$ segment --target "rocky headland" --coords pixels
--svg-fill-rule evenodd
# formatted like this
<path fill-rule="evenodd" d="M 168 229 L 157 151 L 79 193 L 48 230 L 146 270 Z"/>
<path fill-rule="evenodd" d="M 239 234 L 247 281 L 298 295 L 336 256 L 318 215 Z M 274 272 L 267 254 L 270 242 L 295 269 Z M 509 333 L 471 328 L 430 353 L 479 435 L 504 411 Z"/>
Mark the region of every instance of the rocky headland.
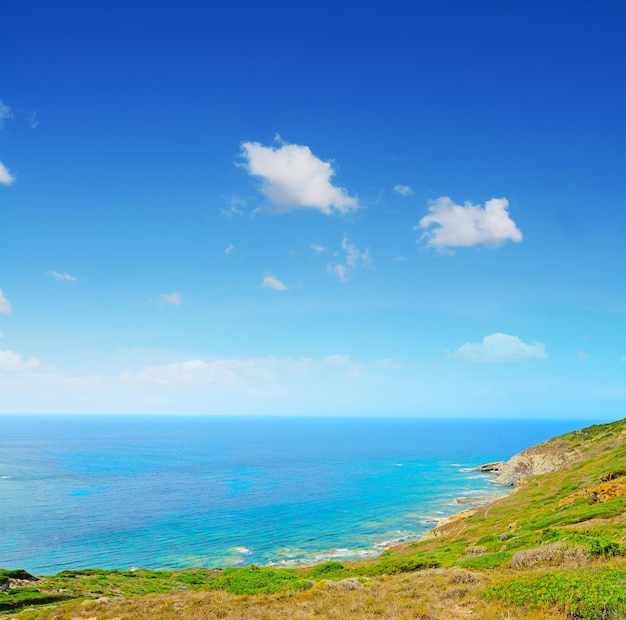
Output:
<path fill-rule="evenodd" d="M 527 477 L 554 472 L 566 467 L 582 458 L 581 452 L 561 442 L 557 438 L 525 450 L 513 456 L 507 461 L 493 462 L 479 466 L 475 471 L 495 473 L 496 477 L 492 480 L 492 484 L 500 486 L 513 486 Z"/>

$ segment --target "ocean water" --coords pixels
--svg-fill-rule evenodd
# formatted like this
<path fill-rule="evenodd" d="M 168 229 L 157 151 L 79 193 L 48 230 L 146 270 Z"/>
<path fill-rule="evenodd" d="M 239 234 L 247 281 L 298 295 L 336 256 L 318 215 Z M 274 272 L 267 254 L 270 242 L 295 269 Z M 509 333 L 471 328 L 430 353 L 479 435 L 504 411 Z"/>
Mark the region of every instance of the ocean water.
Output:
<path fill-rule="evenodd" d="M 457 501 L 502 495 L 506 490 L 490 484 L 491 476 L 470 470 L 481 463 L 504 459 L 547 438 L 588 425 L 582 421 L 493 420 L 378 418 L 309 418 L 110 416 L 4 416 L 0 416 L 0 566 L 50 575 L 61 570 L 90 567 L 126 569 L 131 567 L 168 568 L 276 563 L 281 565 L 374 556 L 391 543 L 418 538 L 439 520 L 468 506 Z"/>

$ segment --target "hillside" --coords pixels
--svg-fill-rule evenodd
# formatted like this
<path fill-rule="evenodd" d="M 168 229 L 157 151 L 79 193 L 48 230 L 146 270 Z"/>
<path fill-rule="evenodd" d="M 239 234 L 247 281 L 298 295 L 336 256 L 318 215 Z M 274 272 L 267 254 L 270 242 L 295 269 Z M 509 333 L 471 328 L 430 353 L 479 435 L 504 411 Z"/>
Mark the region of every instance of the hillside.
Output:
<path fill-rule="evenodd" d="M 484 507 L 468 510 L 431 531 L 421 541 L 386 550 L 375 560 L 343 564 L 332 562 L 305 569 L 244 568 L 223 570 L 193 569 L 182 571 L 68 571 L 35 580 L 21 571 L 0 571 L 0 617 L 69 620 L 248 618 L 370 618 L 442 620 L 471 617 L 492 620 L 526 618 L 530 620 L 626 618 L 626 419 L 609 424 L 596 425 L 557 437 L 514 456 L 505 464 L 491 464 L 499 482 L 517 480 L 511 494 Z"/>

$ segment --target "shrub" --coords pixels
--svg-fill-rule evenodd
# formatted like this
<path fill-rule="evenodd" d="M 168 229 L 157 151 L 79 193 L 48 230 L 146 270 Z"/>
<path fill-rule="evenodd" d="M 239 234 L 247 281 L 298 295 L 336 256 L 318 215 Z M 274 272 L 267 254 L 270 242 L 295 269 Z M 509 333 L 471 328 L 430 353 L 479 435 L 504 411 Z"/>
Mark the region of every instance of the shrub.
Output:
<path fill-rule="evenodd" d="M 0 577 L 5 577 L 11 579 L 16 579 L 30 581 L 38 581 L 38 578 L 34 576 L 26 571 L 22 569 L 12 569 L 14 570 L 6 569 L 0 569 Z"/>
<path fill-rule="evenodd" d="M 364 567 L 359 572 L 364 575 L 372 576 L 387 575 L 392 575 L 404 572 L 411 572 L 440 566 L 440 562 L 425 560 L 421 560 L 410 558 L 396 558 L 392 559 L 387 559 L 378 561 Z"/>
<path fill-rule="evenodd" d="M 352 576 L 354 571 L 345 567 L 341 563 L 334 561 L 330 561 L 313 567 L 307 574 L 309 577 L 326 579 L 341 578 Z"/>
<path fill-rule="evenodd" d="M 541 563 L 546 563 L 554 565 L 559 565 L 569 561 L 580 565 L 586 563 L 589 557 L 589 553 L 585 548 L 578 546 L 569 546 L 561 542 L 558 542 L 538 547 L 519 551 L 512 556 L 511 563 L 511 568 L 523 568 Z"/>
<path fill-rule="evenodd" d="M 215 590 L 224 590 L 233 594 L 249 594 L 272 593 L 289 590 L 306 590 L 313 586 L 312 582 L 301 579 L 290 569 L 260 568 L 254 565 L 243 568 L 236 568 L 226 569 L 221 576 L 211 582 L 209 588 Z"/>
<path fill-rule="evenodd" d="M 515 605 L 525 608 L 535 608 L 546 604 L 556 606 L 570 617 L 585 620 L 600 620 L 626 617 L 626 590 L 623 586 L 626 576 L 626 567 L 617 567 L 606 566 L 600 567 L 559 570 L 536 574 L 524 575 L 514 579 L 488 588 L 481 594 L 488 599 L 497 599 L 509 605 Z"/>
<path fill-rule="evenodd" d="M 589 548 L 592 555 L 596 557 L 602 557 L 609 558 L 624 555 L 626 552 L 625 546 L 611 540 L 593 538 L 589 542 Z"/>

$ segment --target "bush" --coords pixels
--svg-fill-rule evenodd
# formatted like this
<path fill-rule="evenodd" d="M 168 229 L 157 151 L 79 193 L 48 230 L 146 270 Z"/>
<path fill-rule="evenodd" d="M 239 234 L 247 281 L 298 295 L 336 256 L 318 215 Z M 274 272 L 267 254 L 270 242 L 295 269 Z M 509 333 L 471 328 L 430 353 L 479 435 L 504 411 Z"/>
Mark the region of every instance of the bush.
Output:
<path fill-rule="evenodd" d="M 335 561 L 330 561 L 313 567 L 307 574 L 309 577 L 325 579 L 342 578 L 348 577 L 354 575 L 354 570 L 344 567 L 344 565 Z"/>
<path fill-rule="evenodd" d="M 590 553 L 594 556 L 607 558 L 614 557 L 626 554 L 625 546 L 613 541 L 602 539 L 591 539 L 589 542 Z"/>
<path fill-rule="evenodd" d="M 440 563 L 435 561 L 412 559 L 414 558 L 395 558 L 389 559 L 381 560 L 370 565 L 364 567 L 359 572 L 364 575 L 370 576 L 391 575 L 404 572 L 410 572 L 439 567 Z"/>
<path fill-rule="evenodd" d="M 587 562 L 589 557 L 589 553 L 584 547 L 567 545 L 562 542 L 557 542 L 538 547 L 519 551 L 512 556 L 511 563 L 511 568 L 523 568 L 541 563 L 546 563 L 554 565 L 560 565 L 566 562 L 574 563 L 579 565 Z"/>
<path fill-rule="evenodd" d="M 240 595 L 246 594 L 272 593 L 289 590 L 306 590 L 313 586 L 312 582 L 301 579 L 290 569 L 260 568 L 254 565 L 243 568 L 236 568 L 226 569 L 222 575 L 209 584 L 211 590 L 224 590 L 231 593 Z"/>
<path fill-rule="evenodd" d="M 626 567 L 603 567 L 565 569 L 536 574 L 525 575 L 488 588 L 481 594 L 488 599 L 497 599 L 509 605 L 516 605 L 523 608 L 535 608 L 546 604 L 555 606 L 570 617 L 585 620 L 601 620 L 626 617 L 626 590 L 623 586 L 626 576 Z"/>
<path fill-rule="evenodd" d="M 10 579 L 16 579 L 30 581 L 38 581 L 38 578 L 34 576 L 26 571 L 22 569 L 12 569 L 14 570 L 6 569 L 0 569 L 0 577 L 4 577 Z"/>

